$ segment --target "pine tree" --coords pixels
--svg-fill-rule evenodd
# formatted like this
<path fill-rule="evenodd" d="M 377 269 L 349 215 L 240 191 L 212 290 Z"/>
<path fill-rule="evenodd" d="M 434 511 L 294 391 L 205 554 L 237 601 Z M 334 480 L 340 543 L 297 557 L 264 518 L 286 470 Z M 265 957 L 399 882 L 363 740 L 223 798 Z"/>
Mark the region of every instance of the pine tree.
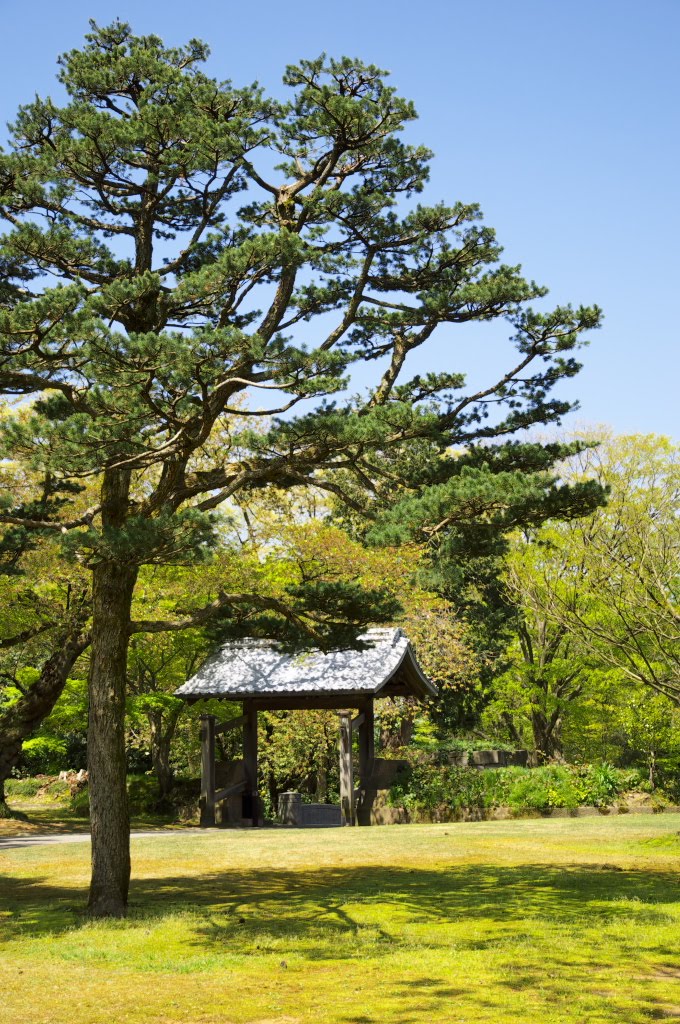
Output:
<path fill-rule="evenodd" d="M 599 325 L 599 309 L 565 307 L 540 315 L 526 305 L 546 292 L 500 261 L 501 250 L 475 205 L 414 205 L 427 180 L 429 151 L 400 141 L 399 132 L 416 116 L 412 104 L 398 97 L 378 68 L 345 58 L 303 61 L 285 71 L 290 101 L 269 100 L 258 86 L 238 88 L 205 75 L 206 45 L 194 40 L 180 48 L 167 48 L 157 36 L 136 37 L 126 23 L 93 25 L 84 45 L 59 59 L 65 103 L 38 98 L 20 109 L 0 164 L 0 213 L 7 226 L 0 257 L 8 282 L 0 295 L 1 381 L 5 394 L 34 397 L 29 415 L 4 425 L 4 448 L 60 481 L 99 480 L 99 500 L 86 512 L 29 522 L 17 509 L 4 512 L 4 523 L 59 531 L 72 554 L 91 566 L 93 587 L 89 743 L 93 867 L 89 906 L 94 915 L 124 914 L 130 871 L 124 747 L 125 667 L 135 586 L 140 565 L 201 558 L 214 540 L 213 510 L 245 489 L 312 484 L 347 500 L 340 471 L 357 475 L 420 439 L 434 453 L 557 420 L 570 406 L 549 396 L 554 384 L 579 370 L 572 354 L 583 331 Z M 468 395 L 461 374 L 449 370 L 403 381 L 406 358 L 448 325 L 498 318 L 512 324 L 508 363 L 486 387 Z M 365 397 L 342 398 L 353 366 L 381 360 L 387 367 Z M 221 595 L 223 605 L 249 596 Z"/>

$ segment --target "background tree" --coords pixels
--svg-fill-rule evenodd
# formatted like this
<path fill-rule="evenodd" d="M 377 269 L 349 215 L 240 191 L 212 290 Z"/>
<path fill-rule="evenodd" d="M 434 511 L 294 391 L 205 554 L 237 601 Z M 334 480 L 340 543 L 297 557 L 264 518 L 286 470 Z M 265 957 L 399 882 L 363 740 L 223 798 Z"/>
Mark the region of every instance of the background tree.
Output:
<path fill-rule="evenodd" d="M 67 680 L 89 643 L 88 623 L 90 611 L 88 574 L 77 566 L 63 564 L 54 538 L 47 533 L 30 530 L 20 524 L 7 526 L 0 534 L 0 815 L 9 813 L 5 798 L 5 782 L 20 762 L 22 747 L 52 710 Z M 80 488 L 63 487 L 48 476 L 42 479 L 28 468 L 5 459 L 0 469 L 0 489 L 6 503 L 10 502 L 27 517 L 44 517 L 57 511 L 64 500 L 63 492 L 73 495 Z"/>
<path fill-rule="evenodd" d="M 415 539 L 426 550 L 420 576 L 421 585 L 444 597 L 459 628 L 465 623 L 466 646 L 475 650 L 479 674 L 478 685 L 445 691 L 436 713 L 440 730 L 478 729 L 483 709 L 492 698 L 494 682 L 516 660 L 508 649 L 517 633 L 517 600 L 505 584 L 506 556 L 519 527 L 529 534 L 553 520 L 567 521 L 590 513 L 604 501 L 605 489 L 594 479 L 566 479 L 553 466 L 556 460 L 564 460 L 585 450 L 590 442 L 585 438 L 563 443 L 536 443 L 514 440 L 491 447 L 448 450 L 433 462 L 420 442 L 396 455 L 407 479 L 422 475 L 424 487 L 394 487 L 395 473 L 389 486 L 384 471 L 376 489 L 373 519 L 353 514 L 345 518 L 351 531 L 377 545 Z M 550 732 L 547 719 L 543 722 L 546 744 Z"/>
<path fill-rule="evenodd" d="M 680 449 L 667 438 L 651 436 L 614 437 L 605 435 L 599 447 L 575 457 L 566 472 L 595 479 L 609 490 L 608 504 L 582 520 L 556 526 L 544 540 L 540 571 L 546 591 L 550 593 L 550 614 L 553 621 L 579 642 L 599 665 L 618 670 L 623 678 L 642 684 L 680 704 Z"/>
<path fill-rule="evenodd" d="M 666 439 L 650 437 L 615 437 L 600 430 L 601 445 L 573 454 L 561 471 L 567 482 L 592 479 L 609 494 L 608 504 L 579 519 L 548 522 L 536 530 L 515 533 L 501 576 L 507 605 L 514 609 L 514 636 L 507 649 L 508 668 L 497 673 L 493 685 L 494 698 L 486 712 L 486 722 L 504 726 L 518 743 L 522 735 L 521 721 L 530 722 L 534 747 L 541 759 L 562 754 L 562 728 L 571 719 L 569 744 L 582 755 L 589 743 L 575 738 L 575 730 L 593 731 L 598 737 L 598 756 L 627 757 L 626 749 L 669 746 L 658 738 L 658 709 L 640 693 L 640 685 L 655 692 L 678 702 L 677 685 L 678 621 L 678 573 L 680 562 L 678 449 Z M 648 709 L 636 727 L 624 708 Z"/>
<path fill-rule="evenodd" d="M 128 658 L 128 689 L 127 712 L 128 720 L 133 727 L 143 722 L 142 742 L 147 739 L 153 770 L 158 783 L 160 801 L 168 800 L 174 780 L 174 772 L 171 754 L 172 745 L 181 716 L 187 709 L 186 703 L 174 696 L 174 691 L 195 673 L 207 652 L 206 639 L 198 629 L 148 635 L 138 634 L 131 641 Z"/>
<path fill-rule="evenodd" d="M 513 606 L 515 638 L 505 653 L 510 666 L 493 681 L 494 698 L 487 711 L 487 718 L 495 717 L 519 746 L 523 746 L 524 723 L 529 725 L 532 746 L 537 763 L 561 758 L 563 753 L 562 729 L 565 715 L 572 703 L 580 698 L 594 663 L 577 639 L 566 628 L 557 612 L 557 590 L 570 585 L 574 567 L 570 558 L 559 559 L 560 546 L 552 544 L 555 532 L 548 523 L 538 531 L 517 533 L 505 558 L 502 578 L 507 602 Z M 546 579 L 546 558 L 550 563 L 550 579 Z"/>
<path fill-rule="evenodd" d="M 601 317 L 596 307 L 537 313 L 525 305 L 546 292 L 503 264 L 493 232 L 480 224 L 476 205 L 396 206 L 424 188 L 429 151 L 401 143 L 397 134 L 416 114 L 386 85 L 378 68 L 347 59 L 304 61 L 284 74 L 293 96 L 288 103 L 269 100 L 257 86 L 241 89 L 208 78 L 200 67 L 209 51 L 200 41 L 168 49 L 157 36 L 135 37 L 127 24 L 104 27 L 93 26 L 84 47 L 60 58 L 65 103 L 39 98 L 19 110 L 0 164 L 0 214 L 7 226 L 0 253 L 10 281 L 6 308 L 0 313 L 0 379 L 6 393 L 37 396 L 27 420 L 5 425 L 5 449 L 63 482 L 98 477 L 99 497 L 87 511 L 30 522 L 20 509 L 7 509 L 4 521 L 29 528 L 54 529 L 93 575 L 88 747 L 92 836 L 91 913 L 121 915 L 125 910 L 130 871 L 125 779 L 125 687 L 129 638 L 133 630 L 131 607 L 140 565 L 188 562 L 205 557 L 215 539 L 211 511 L 238 491 L 308 483 L 343 495 L 336 473 L 344 468 L 363 480 L 379 477 L 385 455 L 423 437 L 435 452 L 511 434 L 527 425 L 557 421 L 570 404 L 549 397 L 553 386 L 579 369 L 570 352 Z M 461 374 L 449 371 L 402 380 L 407 357 L 448 324 L 507 317 L 513 334 L 508 363 L 481 389 L 467 393 Z M 355 364 L 379 359 L 388 365 L 368 395 L 307 410 L 255 432 L 241 427 L 248 392 L 247 414 L 256 420 L 343 392 Z M 220 606 L 240 606 L 260 600 L 255 592 L 221 593 Z M 357 596 L 339 607 L 358 627 L 377 610 L 360 615 Z M 214 432 L 230 444 L 210 447 Z M 485 449 L 468 458 L 483 464 Z"/>

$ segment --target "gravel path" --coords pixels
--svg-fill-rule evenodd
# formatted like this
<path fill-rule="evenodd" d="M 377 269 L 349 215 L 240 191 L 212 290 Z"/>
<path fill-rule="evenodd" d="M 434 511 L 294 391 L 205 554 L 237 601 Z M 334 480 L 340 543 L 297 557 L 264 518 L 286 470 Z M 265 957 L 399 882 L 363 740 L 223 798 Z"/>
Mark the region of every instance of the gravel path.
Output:
<path fill-rule="evenodd" d="M 90 834 L 86 832 L 78 833 L 55 833 L 35 834 L 20 836 L 0 837 L 0 852 L 9 849 L 24 848 L 39 845 L 55 844 L 90 841 Z M 205 834 L 205 830 L 198 828 L 184 828 L 186 829 L 166 830 L 159 829 L 153 830 L 140 830 L 131 832 L 131 838 L 176 835 L 184 835 L 188 833 Z"/>

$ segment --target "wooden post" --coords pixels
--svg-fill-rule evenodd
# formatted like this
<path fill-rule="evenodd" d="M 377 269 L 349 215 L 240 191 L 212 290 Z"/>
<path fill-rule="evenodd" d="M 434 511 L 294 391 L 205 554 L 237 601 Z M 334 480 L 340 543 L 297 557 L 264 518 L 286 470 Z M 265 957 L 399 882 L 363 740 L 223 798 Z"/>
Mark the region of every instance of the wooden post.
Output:
<path fill-rule="evenodd" d="M 363 718 L 358 728 L 359 748 L 359 780 L 360 788 L 366 789 L 373 771 L 374 753 L 374 701 L 371 697 L 362 708 Z"/>
<path fill-rule="evenodd" d="M 211 715 L 203 715 L 201 719 L 200 730 L 202 772 L 201 777 L 200 818 L 200 827 L 215 827 L 215 718 Z"/>
<path fill-rule="evenodd" d="M 244 817 L 250 818 L 253 826 L 259 825 L 261 820 L 257 786 L 258 778 L 258 745 L 257 712 L 253 705 L 252 701 L 244 701 L 243 748 L 244 772 L 245 776 L 244 803 Z"/>
<path fill-rule="evenodd" d="M 338 712 L 340 723 L 339 752 L 340 772 L 340 802 L 344 825 L 354 825 L 354 790 L 352 748 L 352 712 L 347 710 Z"/>

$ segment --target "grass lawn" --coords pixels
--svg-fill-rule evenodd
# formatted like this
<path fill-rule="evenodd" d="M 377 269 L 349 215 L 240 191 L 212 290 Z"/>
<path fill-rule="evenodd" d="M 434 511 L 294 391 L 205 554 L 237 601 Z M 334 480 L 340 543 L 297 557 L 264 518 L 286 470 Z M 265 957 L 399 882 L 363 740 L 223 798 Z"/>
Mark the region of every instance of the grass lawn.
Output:
<path fill-rule="evenodd" d="M 58 804 L 51 806 L 44 801 L 12 800 L 11 805 L 12 809 L 28 817 L 0 818 L 0 840 L 5 838 L 64 833 L 89 833 L 90 827 L 89 819 Z M 133 816 L 131 823 L 133 829 L 178 828 L 183 826 L 173 824 L 167 815 L 153 814 Z"/>
<path fill-rule="evenodd" d="M 0 818 L 0 839 L 21 836 L 67 832 L 89 832 L 89 818 L 74 810 L 67 795 L 60 794 L 55 797 L 49 795 L 17 796 L 11 790 L 11 780 L 8 787 L 9 804 L 12 810 L 18 812 L 18 816 L 13 818 Z M 134 816 L 132 822 L 133 828 L 143 829 L 169 826 L 170 822 L 169 815 L 150 814 Z"/>
<path fill-rule="evenodd" d="M 103 1022 L 219 1024 L 412 1024 L 447 1022 L 631 1023 L 680 1018 L 680 814 L 351 829 L 178 832 L 133 839 L 133 875 L 130 917 L 124 922 L 90 923 L 82 914 L 90 865 L 88 843 L 3 850 L 0 854 L 0 1021 L 36 1024 L 97 1024 Z"/>

